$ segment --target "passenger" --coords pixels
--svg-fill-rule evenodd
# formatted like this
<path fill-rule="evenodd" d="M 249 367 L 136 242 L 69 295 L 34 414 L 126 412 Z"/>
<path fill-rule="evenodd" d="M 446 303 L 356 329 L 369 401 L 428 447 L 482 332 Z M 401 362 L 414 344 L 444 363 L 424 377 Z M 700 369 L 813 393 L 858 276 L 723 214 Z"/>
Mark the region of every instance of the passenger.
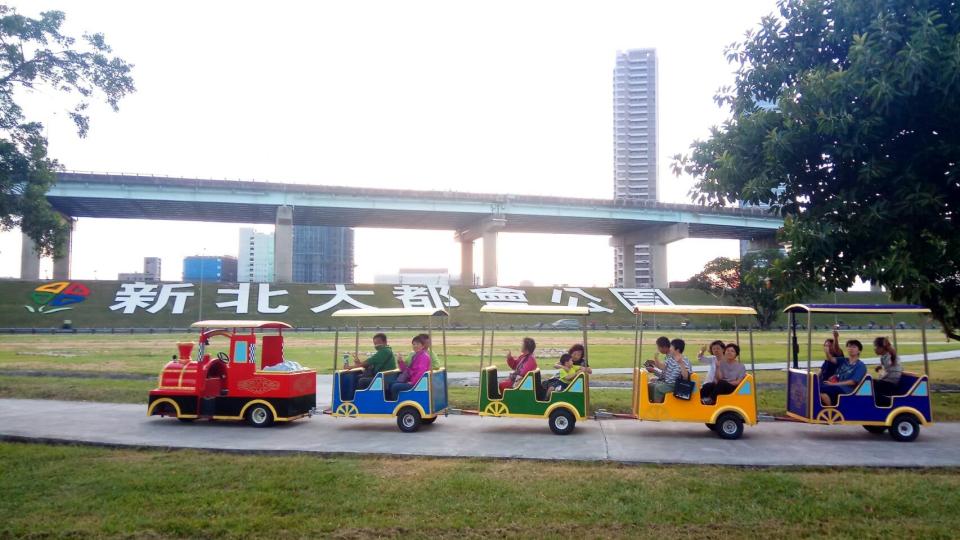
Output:
<path fill-rule="evenodd" d="M 414 351 L 409 365 L 404 363 L 403 355 L 399 355 L 398 360 L 398 365 L 401 371 L 395 380 L 389 386 L 387 399 L 392 401 L 397 399 L 399 392 L 409 390 L 415 387 L 424 374 L 430 369 L 430 358 L 425 348 L 421 336 L 417 336 L 412 339 L 412 346 Z"/>
<path fill-rule="evenodd" d="M 358 389 L 364 389 L 369 386 L 376 374 L 396 369 L 396 359 L 391 347 L 387 343 L 387 336 L 382 333 L 378 333 L 373 336 L 372 340 L 376 352 L 363 361 L 360 361 L 358 356 L 354 352 L 354 367 L 360 367 L 364 370 L 358 380 Z"/>
<path fill-rule="evenodd" d="M 670 347 L 670 340 L 665 336 L 660 336 L 656 341 L 657 351 L 652 358 L 644 362 L 644 366 L 653 376 L 648 379 L 648 398 L 652 401 L 654 393 L 654 387 L 657 381 L 658 377 L 662 375 L 662 371 L 664 367 L 664 363 L 660 361 L 658 355 L 661 354 L 668 355 Z"/>
<path fill-rule="evenodd" d="M 578 343 L 571 346 L 567 353 L 572 357 L 574 366 L 582 367 L 584 372 L 589 374 L 593 371 L 589 366 L 588 362 L 585 357 L 585 349 L 583 345 Z M 560 370 L 562 360 L 553 366 Z"/>
<path fill-rule="evenodd" d="M 837 359 L 836 373 L 828 381 L 820 385 L 822 403 L 828 406 L 836 404 L 838 396 L 851 393 L 866 375 L 866 367 L 860 359 L 862 348 L 862 343 L 854 338 L 846 342 L 848 357 L 842 362 Z"/>
<path fill-rule="evenodd" d="M 839 360 L 845 361 L 843 353 L 839 346 L 839 331 L 834 327 L 833 334 L 833 338 L 825 340 L 823 345 L 824 353 L 824 361 L 821 367 L 819 375 L 821 382 L 827 382 L 836 372 L 837 365 Z"/>
<path fill-rule="evenodd" d="M 436 359 L 435 355 L 432 349 L 432 339 L 430 335 L 426 333 L 422 333 L 418 335 L 424 344 L 430 358 L 431 364 L 431 369 L 439 369 L 439 364 Z"/>
<path fill-rule="evenodd" d="M 741 350 L 738 345 L 732 343 L 726 345 L 724 349 L 723 360 L 718 362 L 715 379 L 704 384 L 701 390 L 701 397 L 704 404 L 714 404 L 718 395 L 731 394 L 746 376 L 745 366 L 738 359 Z"/>
<path fill-rule="evenodd" d="M 880 360 L 881 364 L 874 369 L 882 374 L 880 379 L 875 380 L 875 394 L 878 406 L 889 406 L 891 401 L 891 396 L 895 395 L 899 386 L 899 382 L 902 374 L 902 366 L 898 360 L 898 356 L 896 351 L 890 342 L 886 337 L 877 337 L 874 341 L 874 349 L 876 354 L 880 355 Z"/>
<path fill-rule="evenodd" d="M 710 355 L 705 355 L 706 347 L 702 347 L 698 353 L 698 362 L 709 365 L 708 373 L 705 379 L 708 383 L 715 381 L 717 365 L 723 358 L 725 349 L 725 344 L 720 340 L 716 340 L 709 345 Z"/>
<path fill-rule="evenodd" d="M 502 393 L 505 389 L 514 387 L 527 373 L 537 368 L 537 363 L 533 353 L 536 347 L 535 341 L 531 338 L 525 337 L 522 342 L 521 353 L 519 357 L 514 358 L 510 351 L 507 352 L 506 360 L 509 366 L 513 370 L 507 379 L 499 383 L 499 387 Z"/>
<path fill-rule="evenodd" d="M 579 372 L 583 371 L 583 366 L 575 366 L 572 354 L 566 353 L 561 356 L 557 365 L 560 366 L 557 374 L 543 385 L 548 389 L 548 398 L 551 391 L 561 391 L 566 389 Z"/>
<path fill-rule="evenodd" d="M 662 403 L 665 395 L 674 391 L 676 381 L 681 377 L 688 378 L 692 369 L 690 362 L 683 354 L 685 347 L 685 342 L 681 339 L 675 339 L 670 342 L 669 353 L 665 360 L 661 375 L 653 388 L 653 402 Z"/>

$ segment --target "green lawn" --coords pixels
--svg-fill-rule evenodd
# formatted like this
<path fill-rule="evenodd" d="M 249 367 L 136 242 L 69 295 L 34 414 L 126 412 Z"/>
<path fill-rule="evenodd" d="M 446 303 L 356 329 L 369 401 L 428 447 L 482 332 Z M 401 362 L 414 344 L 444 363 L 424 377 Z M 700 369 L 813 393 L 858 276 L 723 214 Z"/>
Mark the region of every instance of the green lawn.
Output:
<path fill-rule="evenodd" d="M 601 463 L 566 463 L 505 460 L 239 455 L 184 451 L 168 452 L 0 443 L 0 537 L 224 538 L 362 538 L 639 537 L 883 537 L 954 537 L 960 524 L 960 470 L 789 469 L 677 466 L 629 466 Z"/>

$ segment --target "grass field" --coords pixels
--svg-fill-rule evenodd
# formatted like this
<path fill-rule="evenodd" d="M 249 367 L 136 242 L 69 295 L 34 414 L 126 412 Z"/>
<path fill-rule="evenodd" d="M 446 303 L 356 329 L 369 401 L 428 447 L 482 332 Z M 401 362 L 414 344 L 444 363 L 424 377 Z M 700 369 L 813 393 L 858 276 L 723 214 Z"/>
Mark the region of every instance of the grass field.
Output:
<path fill-rule="evenodd" d="M 903 470 L 829 469 L 799 470 L 680 466 L 626 466 L 598 463 L 565 463 L 529 461 L 225 455 L 191 451 L 166 452 L 0 443 L 0 537 L 223 538 L 363 538 L 636 537 L 640 536 L 717 538 L 744 537 L 953 537 L 960 526 L 960 470 L 907 471 Z"/>

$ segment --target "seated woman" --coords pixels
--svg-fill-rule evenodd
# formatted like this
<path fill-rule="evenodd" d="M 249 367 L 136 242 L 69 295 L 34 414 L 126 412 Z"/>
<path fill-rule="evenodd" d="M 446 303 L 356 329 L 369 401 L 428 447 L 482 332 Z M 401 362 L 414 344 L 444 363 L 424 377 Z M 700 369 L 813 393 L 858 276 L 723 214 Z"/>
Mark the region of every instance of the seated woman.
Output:
<path fill-rule="evenodd" d="M 715 380 L 704 384 L 701 390 L 701 398 L 704 404 L 715 404 L 716 396 L 732 393 L 746 376 L 745 366 L 739 362 L 740 347 L 732 343 L 725 345 L 723 359 L 717 365 Z"/>
<path fill-rule="evenodd" d="M 829 406 L 837 403 L 838 396 L 852 393 L 856 387 L 866 375 L 866 367 L 860 359 L 863 344 L 855 338 L 846 342 L 848 358 L 841 362 L 838 358 L 836 372 L 829 380 L 820 385 L 822 403 Z"/>
<path fill-rule="evenodd" d="M 717 364 L 723 359 L 725 348 L 725 344 L 719 340 L 711 342 L 709 346 L 710 355 L 705 355 L 706 349 L 703 345 L 698 353 L 698 362 L 709 365 L 708 373 L 705 379 L 708 383 L 715 381 L 716 377 Z"/>
<path fill-rule="evenodd" d="M 513 357 L 512 352 L 508 351 L 506 359 L 509 366 L 513 370 L 507 379 L 499 383 L 499 387 L 502 393 L 506 389 L 514 387 L 529 372 L 538 368 L 537 363 L 533 353 L 536 348 L 536 343 L 532 338 L 526 337 L 522 340 L 521 353 L 519 357 Z"/>
<path fill-rule="evenodd" d="M 881 365 L 876 367 L 876 371 L 881 373 L 881 377 L 874 381 L 875 385 L 875 393 L 877 405 L 882 406 L 890 406 L 891 398 L 897 391 L 902 373 L 902 366 L 899 362 L 897 352 L 886 337 L 877 337 L 874 341 L 874 349 L 876 354 L 880 356 Z"/>
<path fill-rule="evenodd" d="M 424 374 L 430 370 L 430 357 L 426 350 L 423 342 L 420 336 L 412 338 L 412 345 L 414 352 L 409 365 L 404 362 L 402 355 L 398 355 L 397 363 L 400 371 L 395 380 L 389 384 L 387 394 L 387 399 L 392 401 L 397 399 L 399 392 L 413 389 Z"/>
<path fill-rule="evenodd" d="M 834 329 L 833 334 L 833 339 L 829 339 L 825 340 L 823 345 L 824 355 L 824 361 L 821 366 L 819 375 L 821 383 L 826 382 L 836 373 L 838 362 L 846 362 L 843 353 L 839 347 L 839 334 L 838 330 Z"/>
<path fill-rule="evenodd" d="M 585 347 L 580 343 L 572 345 L 566 354 L 571 355 L 574 367 L 583 368 L 579 370 L 588 373 L 592 373 L 592 370 L 589 366 L 588 362 L 585 357 Z M 560 361 L 553 366 L 557 369 L 562 369 L 562 356 Z"/>

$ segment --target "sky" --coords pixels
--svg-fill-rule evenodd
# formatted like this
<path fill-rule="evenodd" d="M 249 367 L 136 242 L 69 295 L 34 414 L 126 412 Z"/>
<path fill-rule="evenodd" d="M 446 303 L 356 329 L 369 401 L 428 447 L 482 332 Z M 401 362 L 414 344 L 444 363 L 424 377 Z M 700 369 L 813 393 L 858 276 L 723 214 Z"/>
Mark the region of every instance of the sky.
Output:
<path fill-rule="evenodd" d="M 728 117 L 711 99 L 719 87 L 733 83 L 733 66 L 726 62 L 722 51 L 775 9 L 775 0 L 694 0 L 605 2 L 528 1 L 185 2 L 62 1 L 11 2 L 25 16 L 53 9 L 65 11 L 67 33 L 103 32 L 116 54 L 133 64 L 137 92 L 122 100 L 117 114 L 101 103 L 91 105 L 91 133 L 81 140 L 66 115 L 71 103 L 46 88 L 22 95 L 28 117 L 46 124 L 51 154 L 69 170 L 353 186 L 611 198 L 613 189 L 612 74 L 617 50 L 655 47 L 659 64 L 659 189 L 662 202 L 688 202 L 692 178 L 672 176 L 669 159 Z M 239 225 L 81 218 L 75 227 L 72 274 L 77 279 L 114 279 L 118 272 L 141 271 L 144 256 L 162 256 L 164 280 L 180 280 L 184 255 L 237 254 Z M 606 236 L 499 234 L 499 284 L 609 286 L 613 278 L 613 251 Z M 460 249 L 451 231 L 356 230 L 356 282 L 372 282 L 375 274 L 391 274 L 404 267 L 446 268 L 459 275 Z M 688 239 L 668 246 L 668 278 L 687 279 L 715 256 L 738 257 L 738 242 Z M 0 277 L 19 276 L 20 233 L 0 232 Z M 476 243 L 475 266 L 481 268 L 482 241 Z M 51 261 L 43 261 L 40 277 L 52 274 Z"/>

